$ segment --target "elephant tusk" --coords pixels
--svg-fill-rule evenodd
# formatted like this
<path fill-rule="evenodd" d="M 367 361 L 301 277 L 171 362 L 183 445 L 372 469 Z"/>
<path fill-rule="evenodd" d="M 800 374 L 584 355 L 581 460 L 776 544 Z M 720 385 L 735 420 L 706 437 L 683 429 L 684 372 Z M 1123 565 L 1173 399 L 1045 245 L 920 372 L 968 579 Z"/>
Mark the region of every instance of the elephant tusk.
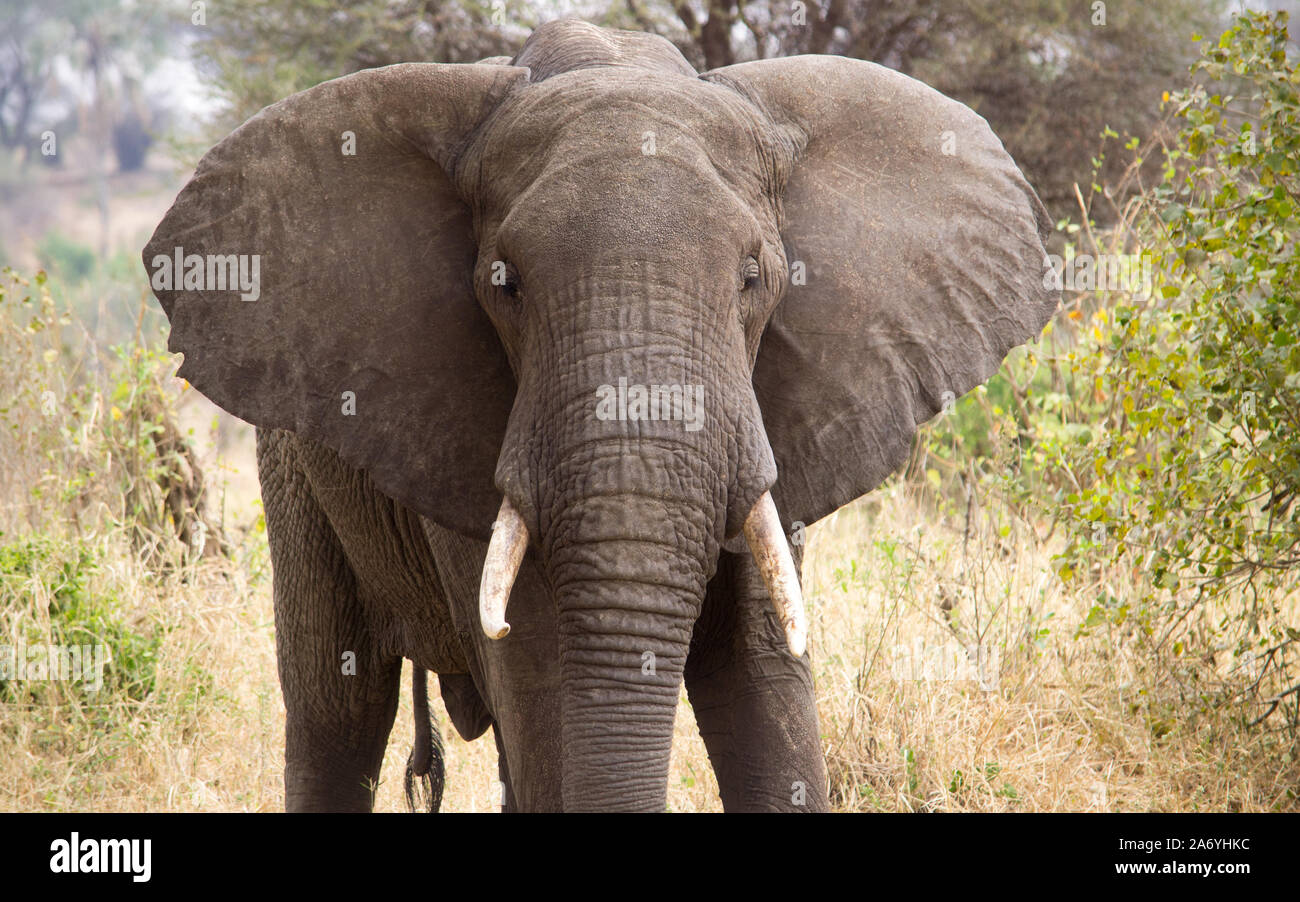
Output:
<path fill-rule="evenodd" d="M 511 627 L 505 620 L 506 607 L 528 543 L 528 530 L 520 514 L 506 496 L 503 500 L 497 519 L 494 523 L 482 574 L 479 598 L 479 610 L 482 629 L 489 639 L 501 639 L 509 633 Z"/>
<path fill-rule="evenodd" d="M 796 657 L 801 657 L 805 651 L 807 639 L 807 622 L 798 575 L 774 502 L 769 492 L 764 492 L 753 507 L 744 524 L 743 531 L 785 632 L 790 651 Z"/>

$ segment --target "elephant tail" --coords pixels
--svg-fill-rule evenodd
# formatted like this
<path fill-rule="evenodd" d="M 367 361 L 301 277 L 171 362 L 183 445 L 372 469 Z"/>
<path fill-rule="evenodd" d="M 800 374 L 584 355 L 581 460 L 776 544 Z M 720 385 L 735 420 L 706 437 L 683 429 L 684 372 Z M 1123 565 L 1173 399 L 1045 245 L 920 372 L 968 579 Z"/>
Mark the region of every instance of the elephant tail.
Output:
<path fill-rule="evenodd" d="M 415 744 L 407 763 L 404 785 L 409 808 L 413 811 L 423 809 L 430 813 L 438 812 L 442 800 L 445 778 L 444 751 L 441 735 L 430 716 L 427 693 L 427 672 L 413 661 L 412 689 L 415 730 Z"/>

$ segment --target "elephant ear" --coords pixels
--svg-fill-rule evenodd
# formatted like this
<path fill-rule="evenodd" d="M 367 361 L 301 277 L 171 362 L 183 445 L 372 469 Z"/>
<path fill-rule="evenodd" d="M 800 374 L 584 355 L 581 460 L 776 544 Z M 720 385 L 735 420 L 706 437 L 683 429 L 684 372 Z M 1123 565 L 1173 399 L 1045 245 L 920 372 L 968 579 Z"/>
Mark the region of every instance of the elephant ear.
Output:
<path fill-rule="evenodd" d="M 379 489 L 448 528 L 485 538 L 500 501 L 492 480 L 515 385 L 498 337 L 474 298 L 471 277 L 477 249 L 469 210 L 454 189 L 448 172 L 474 129 L 513 87 L 528 79 L 527 69 L 507 66 L 399 64 L 326 82 L 265 108 L 206 154 L 142 253 L 155 292 L 171 323 L 170 349 L 186 356 L 178 373 L 225 410 L 260 427 L 287 429 L 334 449 L 348 462 L 367 471 Z"/>
<path fill-rule="evenodd" d="M 876 487 L 906 459 L 915 430 L 951 400 L 990 378 L 1010 349 L 1037 336 L 1058 305 L 1057 291 L 1044 286 L 1044 246 L 1051 224 L 1041 203 L 982 116 L 913 79 L 872 63 L 833 56 L 803 56 L 738 64 L 706 73 L 703 78 L 730 86 L 758 105 L 801 152 L 795 159 L 784 190 L 782 233 L 791 267 L 791 283 L 766 328 L 756 362 L 753 381 L 779 472 L 773 494 L 784 521 L 810 523 Z"/>

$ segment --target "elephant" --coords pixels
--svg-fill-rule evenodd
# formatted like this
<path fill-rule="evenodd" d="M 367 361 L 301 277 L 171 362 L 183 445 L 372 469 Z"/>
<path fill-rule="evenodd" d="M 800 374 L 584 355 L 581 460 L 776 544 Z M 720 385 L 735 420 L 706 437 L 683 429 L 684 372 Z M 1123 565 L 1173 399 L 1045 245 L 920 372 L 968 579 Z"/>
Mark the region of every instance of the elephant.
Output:
<path fill-rule="evenodd" d="M 516 55 L 467 64 L 401 63 L 329 80 L 265 108 L 207 152 L 144 248 L 143 260 L 189 384 L 254 427 L 272 565 L 278 667 L 286 712 L 285 803 L 289 810 L 369 810 L 398 702 L 402 659 L 414 662 L 418 732 L 413 773 L 438 770 L 425 699 L 425 672 L 434 672 L 453 727 L 468 741 L 494 730 L 505 811 L 664 811 L 676 706 L 684 683 L 727 811 L 826 811 L 829 806 L 800 582 L 799 530 L 872 490 L 903 463 L 918 426 L 994 374 L 1009 350 L 1038 336 L 1059 302 L 1043 268 L 1050 223 L 1043 205 L 988 124 L 971 109 L 902 74 L 865 61 L 821 54 L 743 62 L 700 74 L 667 39 L 563 18 L 535 28 Z"/>

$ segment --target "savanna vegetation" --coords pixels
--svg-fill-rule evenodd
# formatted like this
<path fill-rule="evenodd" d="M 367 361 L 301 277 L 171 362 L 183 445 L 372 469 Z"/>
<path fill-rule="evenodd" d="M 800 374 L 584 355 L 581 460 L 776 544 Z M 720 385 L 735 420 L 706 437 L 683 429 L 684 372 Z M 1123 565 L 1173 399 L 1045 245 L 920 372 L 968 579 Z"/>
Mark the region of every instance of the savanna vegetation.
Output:
<path fill-rule="evenodd" d="M 878 490 L 808 529 L 804 573 L 815 675 L 834 805 L 841 810 L 1300 810 L 1300 502 L 1300 71 L 1285 14 L 1242 14 L 1216 27 L 1216 6 L 1190 3 L 1112 4 L 1104 27 L 1066 3 L 1024 4 L 1023 15 L 981 16 L 978 3 L 810 4 L 808 27 L 794 28 L 779 3 L 709 2 L 608 4 L 590 18 L 664 32 L 699 66 L 791 52 L 845 52 L 900 67 L 972 104 L 989 118 L 1059 217 L 1059 258 L 1043 277 L 1061 279 L 1064 304 L 1045 335 L 921 431 L 907 467 Z M 76 681 L 0 679 L 0 808 L 26 810 L 278 810 L 282 804 L 283 716 L 276 673 L 265 528 L 255 498 L 232 487 L 252 478 L 248 433 L 219 434 L 201 400 L 179 381 L 133 248 L 104 252 L 54 229 L 35 242 L 34 262 L 0 280 L 0 646 L 104 644 L 112 656 L 96 693 Z M 406 3 L 287 4 L 231 2 L 198 50 L 233 119 L 288 92 L 345 71 L 410 58 L 462 61 L 511 50 L 539 12 L 522 4 Z M 496 802 L 495 747 L 460 742 L 438 703 L 433 706 L 447 745 L 447 810 L 491 810 Z M 717 809 L 712 773 L 683 697 L 668 798 L 674 811 Z M 413 726 L 405 693 L 376 800 L 378 809 L 404 810 L 401 779 Z M 0 95 L 0 116 L 13 128 L 15 108 Z"/>

